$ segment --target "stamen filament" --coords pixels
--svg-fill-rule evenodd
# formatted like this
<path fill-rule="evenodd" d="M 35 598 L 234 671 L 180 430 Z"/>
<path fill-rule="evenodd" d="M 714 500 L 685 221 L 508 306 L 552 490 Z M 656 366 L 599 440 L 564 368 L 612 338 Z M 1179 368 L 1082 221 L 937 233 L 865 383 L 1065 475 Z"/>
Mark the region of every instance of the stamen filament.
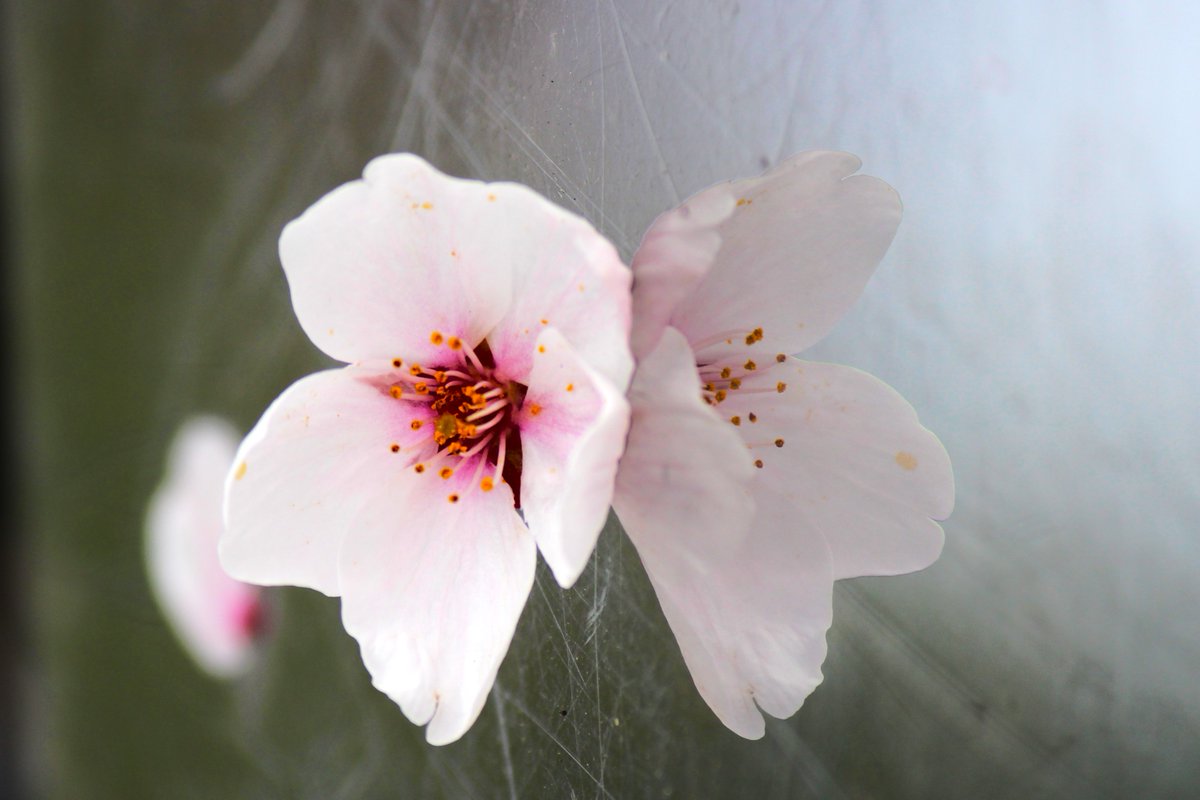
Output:
<path fill-rule="evenodd" d="M 754 332 L 750 329 L 740 329 L 736 330 L 731 330 L 716 334 L 695 343 L 690 343 L 693 352 L 698 352 L 710 346 L 730 340 L 744 344 L 744 340 L 747 334 Z"/>
<path fill-rule="evenodd" d="M 501 436 L 499 443 L 495 469 L 493 474 L 495 480 L 501 480 L 505 462 L 507 441 L 507 436 Z"/>
<path fill-rule="evenodd" d="M 462 351 L 470 362 L 478 371 L 482 372 L 486 371 L 484 367 L 472 347 L 464 341 L 462 343 Z"/>
<path fill-rule="evenodd" d="M 489 434 L 466 451 L 460 454 L 462 458 L 468 458 L 477 454 L 488 447 L 495 435 Z"/>
<path fill-rule="evenodd" d="M 489 421 L 481 425 L 475 426 L 475 431 L 477 435 L 488 430 L 503 421 L 503 415 L 496 415 Z"/>
<path fill-rule="evenodd" d="M 508 398 L 502 398 L 467 416 L 465 421 L 471 422 L 489 415 L 508 405 Z"/>

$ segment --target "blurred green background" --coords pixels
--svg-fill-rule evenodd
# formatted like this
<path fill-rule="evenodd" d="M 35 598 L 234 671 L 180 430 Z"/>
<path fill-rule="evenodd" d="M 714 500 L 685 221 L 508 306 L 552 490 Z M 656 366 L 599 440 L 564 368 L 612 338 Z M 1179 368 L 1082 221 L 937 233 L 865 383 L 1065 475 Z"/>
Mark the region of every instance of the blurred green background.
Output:
<path fill-rule="evenodd" d="M 1197 344 L 1187 321 L 1200 311 L 1195 214 L 1198 58 L 1186 39 L 1198 21 L 1188 7 L 901 3 L 532 1 L 492 2 L 13 0 L 6 5 L 10 196 L 17 260 L 9 279 L 22 535 L 16 574 L 27 638 L 15 691 L 21 699 L 19 760 L 28 796 L 60 798 L 546 798 L 1185 797 L 1195 791 L 1200 754 L 1198 590 Z M 522 181 L 586 217 L 628 256 L 652 217 L 713 181 L 749 175 L 806 146 L 853 150 L 906 198 L 906 224 L 862 302 L 815 354 L 880 374 L 912 401 L 955 458 L 960 495 L 943 560 L 922 575 L 839 585 L 825 682 L 792 720 L 769 722 L 765 739 L 748 743 L 722 728 L 695 691 L 632 546 L 611 523 L 589 568 L 573 590 L 561 592 L 543 566 L 490 702 L 461 742 L 435 749 L 370 682 L 333 600 L 305 590 L 270 590 L 272 628 L 255 671 L 229 686 L 201 676 L 171 637 L 148 591 L 141 560 L 141 518 L 177 424 L 197 411 L 224 414 L 246 429 L 289 382 L 327 364 L 296 325 L 274 247 L 282 225 L 381 152 L 410 149 L 454 175 Z"/>

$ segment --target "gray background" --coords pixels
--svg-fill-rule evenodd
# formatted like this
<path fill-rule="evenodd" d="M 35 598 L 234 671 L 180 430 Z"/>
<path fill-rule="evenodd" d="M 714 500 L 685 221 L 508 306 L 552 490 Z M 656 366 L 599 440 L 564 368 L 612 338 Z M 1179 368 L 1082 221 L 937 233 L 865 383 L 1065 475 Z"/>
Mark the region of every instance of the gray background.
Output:
<path fill-rule="evenodd" d="M 1200 580 L 1200 431 L 1197 424 L 1200 209 L 1199 15 L 1191 3 L 683 2 L 174 2 L 20 0 L 9 4 L 10 112 L 20 262 L 9 294 L 17 319 L 18 428 L 26 518 L 22 575 L 34 645 L 24 661 L 24 764 L 37 792 L 60 798 L 654 797 L 1190 797 L 1200 790 Z M 303 590 L 272 591 L 272 631 L 256 671 L 230 687 L 199 676 L 171 638 L 149 596 L 140 561 L 140 519 L 175 426 L 193 411 L 223 412 L 245 428 L 290 381 L 326 364 L 295 324 L 274 247 L 281 225 L 380 152 L 411 149 L 453 174 L 522 181 L 588 218 L 628 256 L 653 216 L 715 180 L 754 174 L 794 151 L 815 147 L 852 150 L 903 195 L 907 211 L 897 241 L 858 305 L 810 356 L 865 368 L 900 389 L 949 448 L 959 495 L 942 559 L 924 574 L 839 584 L 824 683 L 791 721 L 769 723 L 765 740 L 747 743 L 723 729 L 696 694 L 631 545 L 612 524 L 578 586 L 562 593 L 543 566 L 488 707 L 460 743 L 434 749 L 370 683 L 331 599 Z"/>

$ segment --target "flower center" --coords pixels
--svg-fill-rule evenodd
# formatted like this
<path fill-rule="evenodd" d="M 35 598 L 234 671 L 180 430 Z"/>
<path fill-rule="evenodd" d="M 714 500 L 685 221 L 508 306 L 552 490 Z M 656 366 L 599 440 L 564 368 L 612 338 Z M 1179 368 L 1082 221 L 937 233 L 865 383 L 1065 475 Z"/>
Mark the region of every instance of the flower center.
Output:
<path fill-rule="evenodd" d="M 772 381 L 764 375 L 777 365 L 787 362 L 787 356 L 781 353 L 766 357 L 761 365 L 750 354 L 750 349 L 764 338 L 763 329 L 758 327 L 748 331 L 727 331 L 692 346 L 697 353 L 706 346 L 723 342 L 727 347 L 732 346 L 734 351 L 711 361 L 697 362 L 697 368 L 701 383 L 701 397 L 707 405 L 717 407 L 736 396 L 745 398 L 734 406 L 745 413 L 735 413 L 724 418 L 731 424 L 740 428 L 744 422 L 755 425 L 760 421 L 760 413 L 754 410 L 759 404 L 748 396 L 780 394 L 786 391 L 787 383 L 781 380 Z M 748 449 L 769 447 L 782 448 L 785 444 L 784 438 L 768 436 L 761 439 L 744 435 Z M 756 458 L 753 464 L 758 468 L 764 468 L 764 459 Z"/>
<path fill-rule="evenodd" d="M 488 493 L 499 482 L 506 482 L 513 490 L 515 506 L 519 507 L 521 448 L 519 429 L 512 420 L 523 402 L 528 387 L 515 381 L 502 381 L 495 376 L 493 359 L 486 339 L 473 349 L 454 336 L 446 338 L 436 331 L 430 337 L 434 344 L 445 344 L 450 353 L 438 366 L 410 365 L 394 376 L 388 390 L 392 397 L 406 402 L 428 404 L 431 413 L 414 417 L 409 424 L 413 430 L 431 429 L 414 467 L 416 472 L 436 474 L 447 480 L 462 468 L 472 469 L 475 477 L 470 485 Z M 455 503 L 461 499 L 460 493 L 449 493 L 448 500 Z M 395 359 L 392 367 L 404 367 L 402 359 Z"/>

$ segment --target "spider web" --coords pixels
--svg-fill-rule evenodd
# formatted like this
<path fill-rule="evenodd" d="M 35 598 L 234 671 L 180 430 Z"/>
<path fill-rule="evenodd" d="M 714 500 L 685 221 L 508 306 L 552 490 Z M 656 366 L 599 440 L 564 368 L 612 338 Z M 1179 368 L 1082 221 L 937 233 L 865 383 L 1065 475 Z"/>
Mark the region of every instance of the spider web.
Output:
<path fill-rule="evenodd" d="M 25 1 L 17 83 L 45 103 L 20 102 L 15 125 L 23 156 L 25 268 L 21 271 L 23 419 L 40 438 L 29 445 L 38 657 L 29 670 L 41 700 L 30 709 L 29 770 L 50 795 L 66 797 L 443 798 L 1179 796 L 1192 786 L 1200 756 L 1200 701 L 1193 682 L 1200 646 L 1197 605 L 1195 365 L 1198 282 L 1195 196 L 1180 176 L 1197 174 L 1196 53 L 1170 14 L 1073 2 L 1019 15 L 1000 2 L 915 7 L 898 3 L 520 1 L 179 4 L 163 11 L 132 0 L 45 5 Z M 906 197 L 906 224 L 860 304 L 813 355 L 862 367 L 899 388 L 954 457 L 959 490 L 943 560 L 923 575 L 839 585 L 825 682 L 791 721 L 769 721 L 765 740 L 747 743 L 722 728 L 695 691 L 633 548 L 611 518 L 588 570 L 572 590 L 561 591 L 543 565 L 487 708 L 461 742 L 435 749 L 373 688 L 331 599 L 303 590 L 272 591 L 272 632 L 255 672 L 232 688 L 196 676 L 157 618 L 140 572 L 139 517 L 173 428 L 192 411 L 224 412 L 246 427 L 291 380 L 325 365 L 296 326 L 274 248 L 281 225 L 380 152 L 409 149 L 454 175 L 522 181 L 587 218 L 628 257 L 653 216 L 713 181 L 752 174 L 807 146 L 852 150 Z"/>

